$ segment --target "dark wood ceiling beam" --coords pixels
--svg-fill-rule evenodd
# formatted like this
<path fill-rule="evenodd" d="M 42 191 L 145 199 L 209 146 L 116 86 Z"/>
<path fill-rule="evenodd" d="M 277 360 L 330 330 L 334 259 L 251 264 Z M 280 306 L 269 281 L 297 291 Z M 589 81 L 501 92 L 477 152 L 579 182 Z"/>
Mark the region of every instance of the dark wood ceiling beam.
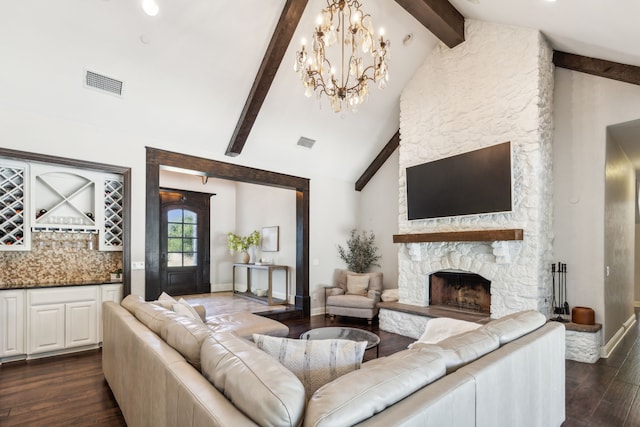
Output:
<path fill-rule="evenodd" d="M 392 137 L 357 181 L 355 185 L 355 191 L 361 191 L 396 149 L 398 148 L 400 140 L 400 131 L 398 130 Z"/>
<path fill-rule="evenodd" d="M 396 2 L 412 15 L 423 25 L 450 48 L 454 47 L 461 43 L 465 40 L 464 33 L 464 18 L 453 5 L 446 0 L 396 0 Z"/>
<path fill-rule="evenodd" d="M 308 0 L 287 0 L 260 67 L 228 146 L 225 154 L 229 156 L 237 156 L 241 153 L 259 112 L 277 72 L 306 6 Z"/>
<path fill-rule="evenodd" d="M 640 67 L 594 58 L 558 51 L 554 51 L 553 60 L 555 66 L 619 81 L 633 84 L 640 85 Z"/>

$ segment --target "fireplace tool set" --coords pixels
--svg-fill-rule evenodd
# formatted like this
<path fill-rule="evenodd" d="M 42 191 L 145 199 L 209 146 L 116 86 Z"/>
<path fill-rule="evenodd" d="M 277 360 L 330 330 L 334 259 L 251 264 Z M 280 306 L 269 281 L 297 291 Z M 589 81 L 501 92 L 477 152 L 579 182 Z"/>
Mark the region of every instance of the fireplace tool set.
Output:
<path fill-rule="evenodd" d="M 552 278 L 553 296 L 552 304 L 554 312 L 557 316 L 551 319 L 552 320 L 562 322 L 568 322 L 570 321 L 561 315 L 570 315 L 570 310 L 566 295 L 566 272 L 567 274 L 566 264 L 559 262 L 556 264 L 552 264 L 551 267 Z"/>

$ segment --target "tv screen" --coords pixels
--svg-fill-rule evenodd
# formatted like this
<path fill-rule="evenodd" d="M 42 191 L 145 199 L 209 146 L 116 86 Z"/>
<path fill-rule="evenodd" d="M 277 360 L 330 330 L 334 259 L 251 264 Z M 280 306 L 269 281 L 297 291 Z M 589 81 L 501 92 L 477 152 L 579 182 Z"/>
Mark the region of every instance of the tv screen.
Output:
<path fill-rule="evenodd" d="M 407 197 L 408 219 L 410 220 L 512 211 L 511 155 L 510 141 L 492 146 L 450 157 L 406 168 Z"/>

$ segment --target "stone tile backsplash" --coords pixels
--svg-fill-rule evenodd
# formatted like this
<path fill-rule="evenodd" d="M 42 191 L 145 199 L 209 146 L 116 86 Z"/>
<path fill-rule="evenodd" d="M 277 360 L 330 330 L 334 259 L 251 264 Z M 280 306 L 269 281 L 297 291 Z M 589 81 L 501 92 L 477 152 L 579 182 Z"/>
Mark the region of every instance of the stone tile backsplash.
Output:
<path fill-rule="evenodd" d="M 122 267 L 122 251 L 108 252 L 98 251 L 98 235 L 94 234 L 72 233 L 47 233 L 41 232 L 32 234 L 31 251 L 10 251 L 0 252 L 0 288 L 33 287 L 44 285 L 55 285 L 86 283 L 109 282 L 111 272 Z"/>

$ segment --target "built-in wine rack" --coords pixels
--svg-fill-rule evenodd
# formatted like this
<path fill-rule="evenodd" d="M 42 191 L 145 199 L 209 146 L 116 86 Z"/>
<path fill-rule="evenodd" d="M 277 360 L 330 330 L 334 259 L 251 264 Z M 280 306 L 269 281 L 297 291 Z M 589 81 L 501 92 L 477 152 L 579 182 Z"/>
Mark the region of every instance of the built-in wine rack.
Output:
<path fill-rule="evenodd" d="M 25 168 L 4 166 L 0 164 L 0 247 L 15 250 L 21 247 L 26 249 L 25 228 Z"/>
<path fill-rule="evenodd" d="M 104 231 L 102 241 L 103 250 L 121 250 L 123 241 L 123 221 L 124 199 L 124 187 L 122 182 L 118 180 L 105 179 L 104 184 Z"/>

